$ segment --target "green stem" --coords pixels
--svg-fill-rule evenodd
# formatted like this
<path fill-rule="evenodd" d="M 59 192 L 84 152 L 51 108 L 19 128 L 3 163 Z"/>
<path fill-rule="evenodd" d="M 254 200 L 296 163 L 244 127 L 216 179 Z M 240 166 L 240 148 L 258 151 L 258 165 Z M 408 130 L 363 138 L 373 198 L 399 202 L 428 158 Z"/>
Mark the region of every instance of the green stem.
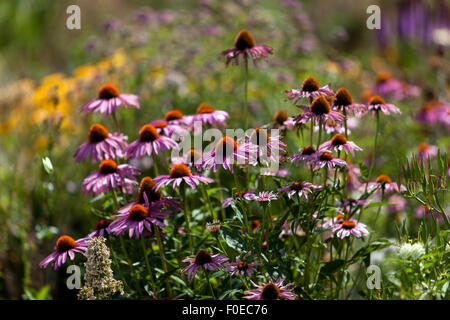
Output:
<path fill-rule="evenodd" d="M 144 236 L 141 233 L 141 243 L 144 255 L 145 261 L 150 279 L 150 280 L 154 294 L 157 295 L 158 293 L 156 285 L 154 279 L 151 267 L 149 262 L 146 245 Z"/>
<path fill-rule="evenodd" d="M 215 301 L 216 299 L 211 283 L 210 282 L 210 281 L 208 273 L 206 270 L 207 269 L 203 269 L 207 280 L 210 291 L 212 296 Z"/>
<path fill-rule="evenodd" d="M 163 270 L 167 273 L 168 273 L 168 268 L 166 260 L 164 244 L 161 238 L 161 236 L 159 228 L 157 225 L 154 225 L 157 242 L 161 258 Z M 165 281 L 166 283 L 166 287 L 170 297 L 172 297 L 172 289 L 170 285 L 169 280 L 167 277 Z"/>
<path fill-rule="evenodd" d="M 155 153 L 152 154 L 153 162 L 154 176 L 157 177 L 159 176 L 158 168 L 157 164 L 157 160 L 156 155 Z"/>
<path fill-rule="evenodd" d="M 138 277 L 135 271 L 132 263 L 127 253 L 122 234 L 119 237 L 123 253 L 126 259 L 129 266 L 131 272 L 136 283 L 136 287 L 138 292 L 140 296 L 142 296 L 142 292 L 140 288 L 140 285 Z"/>
<path fill-rule="evenodd" d="M 193 255 L 193 243 L 191 235 L 190 226 L 191 217 L 190 216 L 190 212 L 187 201 L 185 191 L 185 183 L 183 182 L 180 186 L 180 196 L 182 199 L 184 211 L 186 226 L 186 230 L 188 238 L 189 246 L 191 252 Z"/>
<path fill-rule="evenodd" d="M 371 178 L 372 172 L 374 167 L 376 151 L 377 151 L 377 145 L 379 130 L 380 124 L 379 111 L 376 111 L 376 131 L 374 141 L 374 148 L 372 156 L 371 163 L 370 167 L 366 184 L 365 188 L 365 192 L 367 192 L 368 184 Z"/>
<path fill-rule="evenodd" d="M 247 130 L 248 126 L 248 57 L 246 56 L 244 56 L 244 70 L 245 68 L 244 76 L 245 74 L 244 83 L 244 116 L 244 129 Z"/>
<path fill-rule="evenodd" d="M 210 199 L 210 198 L 203 184 L 200 184 L 200 188 L 206 204 L 214 220 L 217 219 L 218 219 L 217 214 L 213 209 Z"/>

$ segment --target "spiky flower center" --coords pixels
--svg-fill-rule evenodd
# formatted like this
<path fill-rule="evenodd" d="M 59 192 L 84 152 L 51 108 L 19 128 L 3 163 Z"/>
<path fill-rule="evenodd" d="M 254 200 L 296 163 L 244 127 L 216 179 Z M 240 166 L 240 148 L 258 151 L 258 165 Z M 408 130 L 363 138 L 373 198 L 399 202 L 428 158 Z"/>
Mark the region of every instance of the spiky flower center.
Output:
<path fill-rule="evenodd" d="M 114 84 L 110 83 L 105 83 L 107 84 L 103 84 L 99 90 L 99 98 L 102 99 L 110 99 L 118 97 L 120 95 L 120 91 L 118 89 Z"/>
<path fill-rule="evenodd" d="M 144 193 L 145 193 L 147 197 L 149 202 L 159 201 L 162 197 L 162 195 L 161 191 L 157 190 L 157 191 L 154 190 L 155 182 L 152 178 L 147 176 L 147 177 L 142 178 L 142 179 L 139 186 L 138 193 L 138 200 L 141 204 L 145 202 Z"/>
<path fill-rule="evenodd" d="M 378 84 L 383 83 L 391 79 L 391 75 L 388 72 L 382 71 L 377 74 L 377 82 Z"/>
<path fill-rule="evenodd" d="M 204 114 L 213 113 L 215 110 L 212 106 L 206 103 L 203 103 L 199 105 L 197 109 L 197 114 Z"/>
<path fill-rule="evenodd" d="M 168 111 L 165 116 L 165 120 L 168 121 L 178 120 L 182 118 L 183 117 L 183 113 L 180 111 L 175 109 L 175 110 Z"/>
<path fill-rule="evenodd" d="M 292 190 L 299 191 L 303 190 L 304 186 L 302 182 L 297 182 L 297 181 L 292 183 L 290 189 Z"/>
<path fill-rule="evenodd" d="M 196 265 L 204 266 L 202 265 L 209 263 L 213 261 L 211 254 L 206 250 L 200 250 L 196 253 L 195 257 L 194 262 Z"/>
<path fill-rule="evenodd" d="M 152 125 L 156 128 L 164 128 L 168 125 L 166 121 L 159 121 L 155 123 Z"/>
<path fill-rule="evenodd" d="M 265 129 L 255 128 L 257 129 L 254 129 L 250 136 L 250 139 L 251 143 L 259 146 L 260 145 L 267 145 L 269 141 L 269 138 L 267 130 Z"/>
<path fill-rule="evenodd" d="M 102 174 L 111 174 L 117 172 L 118 168 L 117 164 L 114 160 L 108 159 L 102 161 L 99 166 L 99 172 Z"/>
<path fill-rule="evenodd" d="M 322 97 L 324 96 L 320 96 L 316 98 L 315 98 L 311 104 L 310 109 L 315 115 L 319 115 L 328 114 L 331 110 L 330 104 L 329 103 L 326 98 Z"/>
<path fill-rule="evenodd" d="M 65 252 L 71 249 L 77 248 L 76 247 L 77 245 L 75 240 L 71 237 L 67 235 L 62 235 L 64 236 L 59 237 L 56 243 L 56 248 L 58 252 Z"/>
<path fill-rule="evenodd" d="M 347 229 L 352 229 L 356 227 L 356 223 L 354 221 L 348 220 L 344 220 L 342 223 L 342 228 Z"/>
<path fill-rule="evenodd" d="M 429 145 L 425 143 L 420 143 L 418 147 L 418 151 L 422 153 L 427 151 L 429 149 Z"/>
<path fill-rule="evenodd" d="M 383 175 L 378 176 L 376 180 L 376 183 L 380 184 L 391 183 L 392 181 L 390 177 L 388 175 L 382 174 Z"/>
<path fill-rule="evenodd" d="M 374 96 L 370 99 L 369 104 L 370 105 L 380 105 L 385 104 L 385 100 L 381 97 L 379 96 Z"/>
<path fill-rule="evenodd" d="M 202 157 L 202 153 L 199 151 L 193 148 L 192 148 L 186 153 L 185 157 L 186 163 L 194 164 L 199 162 L 199 161 Z"/>
<path fill-rule="evenodd" d="M 314 147 L 310 146 L 305 146 L 302 151 L 302 155 L 311 155 L 315 153 L 316 151 Z"/>
<path fill-rule="evenodd" d="M 88 134 L 89 142 L 94 143 L 100 142 L 105 140 L 109 135 L 109 132 L 103 125 L 96 123 L 91 126 Z"/>
<path fill-rule="evenodd" d="M 319 159 L 322 161 L 331 161 L 334 157 L 332 153 L 328 152 L 324 152 L 320 155 Z"/>
<path fill-rule="evenodd" d="M 277 124 L 281 125 L 289 118 L 288 114 L 284 111 L 282 110 L 280 110 L 276 112 L 274 116 L 274 120 Z"/>
<path fill-rule="evenodd" d="M 129 212 L 129 219 L 133 221 L 141 221 L 149 217 L 149 213 L 147 209 L 147 208 L 142 205 L 138 204 L 134 204 L 136 205 L 133 205 Z"/>
<path fill-rule="evenodd" d="M 100 219 L 100 221 L 99 219 L 95 225 L 95 230 L 99 230 L 104 229 L 108 227 L 110 225 L 111 221 L 107 219 Z"/>
<path fill-rule="evenodd" d="M 149 124 L 145 124 L 140 130 L 139 135 L 139 141 L 144 142 L 152 142 L 159 138 L 160 135 L 159 134 L 154 126 Z"/>
<path fill-rule="evenodd" d="M 215 150 L 216 154 L 217 154 L 224 157 L 225 156 L 229 154 L 231 150 L 236 151 L 238 146 L 237 145 L 236 141 L 232 138 L 227 136 L 224 136 L 216 145 Z"/>
<path fill-rule="evenodd" d="M 347 106 L 353 104 L 353 98 L 349 91 L 345 88 L 341 88 L 336 92 L 335 99 L 336 97 L 335 104 L 337 106 Z"/>
<path fill-rule="evenodd" d="M 240 261 L 237 265 L 237 269 L 240 271 L 246 271 L 249 267 L 248 263 L 244 262 L 245 261 Z"/>
<path fill-rule="evenodd" d="M 347 139 L 343 134 L 337 133 L 332 137 L 331 142 L 333 146 L 338 146 L 343 145 L 347 143 Z"/>
<path fill-rule="evenodd" d="M 173 165 L 170 171 L 170 177 L 173 178 L 179 178 L 184 177 L 191 176 L 191 173 L 189 168 L 184 164 L 180 163 L 181 164 L 177 164 Z"/>
<path fill-rule="evenodd" d="M 311 92 L 312 92 L 316 91 L 320 89 L 320 85 L 318 81 L 315 77 L 311 76 L 308 76 L 303 82 L 302 87 L 302 91 Z"/>
<path fill-rule="evenodd" d="M 261 295 L 264 300 L 275 300 L 279 298 L 280 294 L 280 290 L 278 286 L 274 283 L 272 282 L 270 282 L 265 285 L 264 286 L 262 289 Z"/>
<path fill-rule="evenodd" d="M 338 220 L 343 220 L 345 216 L 343 215 L 345 214 L 340 214 L 336 215 L 335 219 Z"/>
<path fill-rule="evenodd" d="M 255 40 L 251 34 L 246 30 L 244 29 L 240 31 L 235 40 L 234 45 L 236 49 L 241 50 L 250 49 L 257 45 L 256 44 Z"/>

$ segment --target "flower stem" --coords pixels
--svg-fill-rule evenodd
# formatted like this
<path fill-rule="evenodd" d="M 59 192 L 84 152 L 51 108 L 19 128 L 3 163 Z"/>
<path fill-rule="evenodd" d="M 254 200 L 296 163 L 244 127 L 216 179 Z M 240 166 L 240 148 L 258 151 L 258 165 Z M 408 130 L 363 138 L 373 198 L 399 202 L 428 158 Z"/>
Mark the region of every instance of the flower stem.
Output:
<path fill-rule="evenodd" d="M 152 155 L 153 163 L 154 175 L 155 177 L 159 176 L 159 174 L 157 164 L 157 160 L 156 155 L 154 152 Z"/>
<path fill-rule="evenodd" d="M 203 269 L 207 280 L 210 291 L 212 296 L 215 301 L 216 299 L 211 283 L 210 282 L 210 281 L 208 273 L 206 270 L 207 269 Z"/>
<path fill-rule="evenodd" d="M 365 188 L 365 192 L 367 192 L 368 184 L 371 178 L 372 172 L 374 167 L 376 151 L 377 151 L 377 145 L 379 130 L 380 124 L 379 111 L 376 111 L 376 131 L 374 141 L 374 148 L 371 161 L 370 167 L 366 184 Z"/>
<path fill-rule="evenodd" d="M 190 228 L 190 222 L 191 218 L 190 216 L 190 212 L 187 201 L 185 191 L 185 183 L 181 183 L 179 191 L 180 191 L 180 196 L 182 199 L 184 210 L 185 219 L 186 225 L 186 230 L 188 238 L 190 251 L 193 255 L 193 245 Z"/>
<path fill-rule="evenodd" d="M 142 292 L 140 288 L 140 285 L 138 277 L 135 271 L 132 263 L 127 253 L 122 234 L 119 237 L 120 240 L 123 253 L 127 261 L 131 272 L 136 283 L 138 293 L 142 296 Z"/>
<path fill-rule="evenodd" d="M 243 114 L 244 120 L 244 129 L 246 130 L 248 127 L 248 57 L 246 56 L 244 56 L 244 116 Z"/>
<path fill-rule="evenodd" d="M 145 260 L 145 261 L 150 279 L 150 280 L 154 294 L 158 294 L 157 288 L 154 279 L 153 274 L 149 261 L 147 253 L 147 250 L 144 236 L 141 233 L 141 243 Z"/>
<path fill-rule="evenodd" d="M 161 257 L 162 265 L 163 269 L 166 273 L 168 272 L 168 268 L 166 260 L 164 244 L 161 238 L 161 236 L 159 228 L 157 225 L 154 225 L 155 231 L 156 236 L 159 250 Z M 166 283 L 166 287 L 170 297 L 171 295 L 172 297 L 172 290 L 168 279 L 167 277 L 165 281 Z"/>
<path fill-rule="evenodd" d="M 210 212 L 213 219 L 218 219 L 217 214 L 213 209 L 210 199 L 210 198 L 203 184 L 200 184 L 200 188 L 205 201 L 208 208 Z"/>

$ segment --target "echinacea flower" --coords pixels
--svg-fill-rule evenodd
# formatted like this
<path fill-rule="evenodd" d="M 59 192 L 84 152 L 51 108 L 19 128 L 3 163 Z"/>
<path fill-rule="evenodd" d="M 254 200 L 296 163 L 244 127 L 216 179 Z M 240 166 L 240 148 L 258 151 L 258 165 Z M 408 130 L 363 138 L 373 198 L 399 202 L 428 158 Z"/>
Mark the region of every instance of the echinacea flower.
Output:
<path fill-rule="evenodd" d="M 327 121 L 323 126 L 324 129 L 327 134 L 335 133 L 339 133 L 344 134 L 345 132 L 345 127 L 342 122 Z M 319 131 L 319 126 L 314 127 L 315 131 Z M 351 130 L 347 129 L 347 132 L 350 133 L 350 131 Z"/>
<path fill-rule="evenodd" d="M 210 105 L 206 103 L 202 103 L 198 106 L 196 114 L 192 116 L 192 122 L 201 121 L 204 125 L 209 124 L 213 126 L 219 125 L 224 126 L 226 125 L 225 121 L 229 118 L 229 114 L 224 111 L 215 109 Z"/>
<path fill-rule="evenodd" d="M 111 233 L 111 231 L 109 227 L 112 221 L 108 219 L 106 219 L 102 218 L 104 219 L 99 219 L 95 225 L 94 230 L 94 231 L 89 234 L 88 237 L 89 238 L 104 236 Z"/>
<path fill-rule="evenodd" d="M 335 223 L 332 227 L 332 232 L 338 237 L 342 239 L 343 239 L 352 235 L 358 238 L 366 235 L 369 233 L 366 228 L 366 225 L 353 219 L 348 219 L 350 220 L 345 220 L 340 223 Z"/>
<path fill-rule="evenodd" d="M 317 151 L 314 162 L 315 166 L 314 165 L 314 170 L 317 170 L 326 166 L 330 169 L 337 166 L 342 167 L 346 166 L 346 161 L 341 159 L 335 158 L 331 151 L 326 149 L 322 149 L 322 150 Z"/>
<path fill-rule="evenodd" d="M 403 100 L 405 98 L 415 97 L 419 95 L 420 91 L 418 87 L 410 85 L 404 82 L 394 78 L 388 73 L 384 71 L 377 73 L 377 81 L 372 90 L 374 93 L 384 96 L 388 96 L 392 98 L 397 101 Z"/>
<path fill-rule="evenodd" d="M 168 137 L 159 134 L 155 127 L 149 124 L 145 124 L 140 130 L 139 134 L 139 138 L 128 146 L 124 151 L 128 159 L 132 159 L 139 158 L 146 154 L 151 157 L 154 152 L 158 157 L 161 150 L 165 152 L 169 150 L 178 146 L 176 142 L 172 139 Z"/>
<path fill-rule="evenodd" d="M 168 124 L 175 125 L 190 125 L 192 121 L 191 116 L 184 116 L 182 112 L 180 110 L 174 109 L 167 112 L 166 113 L 164 119 Z"/>
<path fill-rule="evenodd" d="M 72 261 L 75 257 L 75 253 L 80 253 L 84 254 L 87 249 L 87 238 L 83 238 L 75 241 L 73 238 L 67 235 L 62 235 L 64 236 L 59 237 L 56 243 L 55 251 L 45 258 L 39 265 L 42 268 L 46 268 L 49 264 L 53 264 L 54 270 L 59 269 L 61 265 L 65 263 L 68 255 Z"/>
<path fill-rule="evenodd" d="M 351 153 L 353 157 L 354 155 L 354 151 L 362 151 L 362 148 L 358 147 L 354 142 L 350 141 L 348 141 L 345 135 L 338 133 L 337 133 L 328 141 L 319 146 L 319 149 L 328 149 L 332 151 L 340 150 L 344 150 L 347 153 Z"/>
<path fill-rule="evenodd" d="M 294 100 L 295 105 L 300 99 L 307 98 L 312 98 L 314 99 L 320 96 L 333 96 L 334 92 L 328 88 L 331 86 L 329 84 L 321 88 L 320 85 L 316 78 L 312 76 L 308 76 L 303 82 L 301 88 L 289 90 L 284 92 L 289 95 L 288 100 Z"/>
<path fill-rule="evenodd" d="M 393 191 L 398 192 L 402 192 L 406 191 L 406 189 L 402 184 L 400 187 L 400 191 L 397 184 L 398 183 L 392 182 L 392 181 L 390 177 L 388 175 L 382 174 L 383 175 L 379 175 L 375 181 L 376 182 L 369 182 L 368 186 L 368 190 L 370 191 L 378 187 L 379 187 L 386 192 Z"/>
<path fill-rule="evenodd" d="M 288 198 L 291 199 L 296 193 L 299 198 L 303 197 L 308 200 L 308 193 L 312 193 L 313 189 L 317 187 L 310 183 L 305 181 L 301 182 L 296 181 L 288 185 L 283 187 L 278 191 L 281 192 L 288 192 Z"/>
<path fill-rule="evenodd" d="M 341 88 L 336 91 L 335 97 L 335 102 L 334 100 L 333 108 L 337 111 L 345 112 L 347 114 L 352 114 L 357 116 L 361 116 L 366 112 L 367 108 L 364 104 L 359 104 L 354 102 L 353 98 L 349 91 L 345 88 Z"/>
<path fill-rule="evenodd" d="M 331 218 L 332 217 L 326 217 L 324 218 L 324 222 L 322 225 L 323 228 L 327 229 L 331 229 L 336 224 L 340 224 L 348 217 L 342 213 L 338 213 L 337 215 Z"/>
<path fill-rule="evenodd" d="M 107 83 L 102 85 L 99 91 L 98 98 L 91 100 L 84 105 L 80 108 L 80 112 L 90 113 L 93 112 L 99 112 L 103 114 L 111 114 L 115 112 L 119 106 L 123 104 L 125 107 L 134 106 L 138 109 L 140 108 L 138 100 L 139 98 L 138 96 L 131 94 L 121 94 L 117 87 L 111 83 Z"/>
<path fill-rule="evenodd" d="M 233 172 L 233 166 L 236 160 L 239 164 L 243 164 L 248 162 L 252 163 L 254 161 L 249 161 L 251 157 L 256 155 L 249 144 L 242 143 L 238 144 L 233 138 L 226 136 L 221 139 L 211 151 L 204 155 L 204 169 L 209 169 L 213 168 L 214 173 L 222 165 L 223 169 Z"/>
<path fill-rule="evenodd" d="M 295 290 L 293 289 L 294 283 L 289 283 L 283 286 L 284 279 L 280 277 L 275 282 L 270 278 L 268 283 L 261 283 L 258 285 L 251 281 L 252 285 L 256 287 L 255 289 L 248 290 L 243 293 L 248 295 L 243 297 L 244 299 L 255 300 L 275 300 L 284 299 L 293 300 L 298 296 L 291 291 Z"/>
<path fill-rule="evenodd" d="M 175 134 L 179 137 L 181 137 L 185 136 L 188 132 L 188 130 L 181 125 L 177 124 L 171 124 L 164 120 L 155 120 L 149 123 L 149 124 L 153 126 L 157 131 L 160 135 L 163 135 L 167 137 L 174 138 L 174 134 Z"/>
<path fill-rule="evenodd" d="M 86 194 L 91 194 L 96 195 L 107 191 L 112 188 L 117 189 L 122 188 L 123 193 L 132 193 L 132 187 L 137 183 L 135 176 L 139 174 L 140 170 L 127 164 L 118 165 L 114 160 L 103 160 L 100 164 L 98 170 L 91 172 L 87 178 L 83 182 L 83 189 Z"/>
<path fill-rule="evenodd" d="M 278 199 L 277 194 L 272 191 L 262 191 L 257 194 L 253 193 L 248 193 L 245 195 L 245 199 L 248 200 L 256 201 L 261 202 L 269 202 L 273 200 L 277 200 Z"/>
<path fill-rule="evenodd" d="M 206 223 L 206 228 L 207 228 L 209 232 L 214 233 L 218 232 L 220 230 L 221 224 L 220 226 L 220 221 L 217 219 L 216 219 L 211 223 Z"/>
<path fill-rule="evenodd" d="M 221 56 L 226 58 L 226 65 L 227 67 L 231 61 L 236 65 L 240 64 L 239 63 L 239 58 L 241 55 L 245 62 L 250 58 L 256 63 L 257 60 L 262 59 L 266 59 L 269 54 L 272 54 L 273 50 L 271 47 L 264 45 L 257 45 L 255 40 L 251 34 L 247 30 L 243 29 L 238 34 L 234 42 L 234 48 L 232 48 L 222 51 L 220 55 Z"/>
<path fill-rule="evenodd" d="M 310 146 L 306 146 L 303 148 L 299 149 L 299 153 L 293 155 L 289 158 L 291 162 L 295 162 L 297 163 L 300 161 L 305 161 L 305 165 L 310 165 L 315 159 L 316 152 L 317 152 L 314 147 Z"/>
<path fill-rule="evenodd" d="M 401 113 L 400 109 L 395 106 L 391 104 L 387 104 L 383 98 L 379 96 L 373 96 L 369 101 L 368 106 L 368 110 L 370 111 L 377 112 L 381 110 L 384 114 L 388 115 L 392 112 L 393 113 L 401 114 Z"/>
<path fill-rule="evenodd" d="M 434 210 L 435 209 L 430 210 L 425 206 L 419 206 L 417 209 L 415 214 L 416 218 L 421 219 L 425 218 L 432 219 L 432 217 L 433 217 L 439 221 L 440 223 L 444 222 L 444 218 L 438 211 Z"/>
<path fill-rule="evenodd" d="M 306 111 L 294 117 L 297 124 L 304 124 L 314 119 L 318 123 L 322 122 L 323 125 L 328 121 L 338 122 L 342 122 L 344 120 L 344 116 L 340 113 L 332 110 L 331 106 L 326 98 L 322 96 L 317 96 L 319 97 L 315 98 L 309 107 L 305 106 L 300 106 L 299 108 Z"/>
<path fill-rule="evenodd" d="M 88 141 L 80 146 L 74 155 L 75 161 L 78 162 L 85 161 L 88 157 L 93 162 L 95 162 L 107 159 L 122 158 L 124 155 L 123 150 L 127 145 L 126 141 L 128 137 L 122 134 L 116 133 L 110 133 L 103 125 L 96 123 L 91 126 L 88 135 Z"/>
<path fill-rule="evenodd" d="M 250 201 L 254 199 L 254 192 L 252 191 L 247 192 L 241 191 L 234 193 L 233 197 L 227 198 L 223 200 L 223 208 L 224 208 L 228 207 L 233 199 L 236 200 L 246 200 Z"/>
<path fill-rule="evenodd" d="M 422 159 L 425 163 L 428 158 L 436 157 L 434 156 L 436 156 L 438 152 L 438 148 L 436 146 L 427 144 L 425 143 L 420 143 L 417 149 L 417 160 L 418 158 L 420 162 Z"/>
<path fill-rule="evenodd" d="M 182 181 L 189 185 L 192 189 L 196 189 L 196 187 L 201 183 L 213 183 L 214 180 L 199 174 L 192 173 L 188 167 L 184 163 L 179 163 L 175 164 L 171 167 L 169 175 L 165 175 L 154 178 L 155 184 L 155 188 L 157 190 L 170 184 L 173 184 L 173 189 L 174 189 L 181 185 Z"/>
<path fill-rule="evenodd" d="M 222 256 L 218 254 L 212 256 L 209 251 L 201 249 L 197 252 L 194 258 L 185 259 L 181 262 L 190 262 L 192 263 L 181 271 L 182 274 L 188 272 L 188 279 L 189 281 L 193 280 L 196 274 L 202 269 L 207 270 L 211 270 L 224 269 L 224 263 L 228 261 L 228 258 Z"/>
<path fill-rule="evenodd" d="M 184 154 L 180 156 L 171 157 L 170 161 L 171 159 L 172 164 L 175 164 L 182 163 L 186 165 L 190 168 L 195 168 L 198 172 L 202 171 L 204 163 L 203 159 L 203 155 L 202 152 L 194 148 L 192 148 Z"/>
<path fill-rule="evenodd" d="M 396 212 L 401 212 L 405 207 L 407 202 L 405 198 L 399 195 L 398 195 L 395 194 L 390 197 L 389 196 L 388 202 L 393 204 L 387 206 L 387 211 L 391 214 L 398 213 Z"/>
<path fill-rule="evenodd" d="M 259 265 L 259 262 L 255 261 L 250 263 L 246 261 L 243 261 L 249 257 L 250 253 L 247 253 L 243 258 L 244 260 L 241 260 L 239 256 L 236 257 L 236 261 L 228 264 L 231 266 L 230 270 L 231 272 L 232 270 L 231 275 L 238 274 L 242 277 L 246 274 L 250 277 L 256 270 L 254 267 Z"/>
<path fill-rule="evenodd" d="M 285 129 L 285 128 L 289 129 L 285 123 L 290 117 L 289 116 L 285 111 L 281 110 L 280 110 L 276 112 L 273 118 L 273 121 L 276 128 Z"/>
<path fill-rule="evenodd" d="M 129 238 L 133 238 L 133 234 L 138 238 L 142 235 L 145 229 L 149 232 L 153 232 L 152 225 L 156 225 L 162 228 L 167 226 L 161 221 L 171 212 L 167 210 L 161 210 L 162 208 L 161 203 L 148 202 L 148 200 L 143 204 L 135 204 L 130 208 L 128 213 L 115 215 L 118 218 L 112 222 L 110 226 L 110 231 L 116 235 L 122 234 L 128 231 Z"/>
<path fill-rule="evenodd" d="M 254 159 L 252 165 L 262 164 L 267 166 L 271 163 L 280 163 L 280 153 L 287 152 L 283 147 L 287 146 L 281 140 L 281 135 L 274 136 L 267 131 L 267 129 L 255 128 L 247 139 L 247 143 L 250 144 L 252 151 L 253 149 L 256 151 L 256 155 L 250 158 Z"/>

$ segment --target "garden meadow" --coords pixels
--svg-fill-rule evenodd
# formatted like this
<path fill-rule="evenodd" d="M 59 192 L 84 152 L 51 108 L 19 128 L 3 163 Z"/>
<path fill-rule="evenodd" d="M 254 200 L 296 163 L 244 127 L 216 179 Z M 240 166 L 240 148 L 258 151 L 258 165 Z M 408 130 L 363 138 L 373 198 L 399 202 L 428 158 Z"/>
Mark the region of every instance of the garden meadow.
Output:
<path fill-rule="evenodd" d="M 117 1 L 106 15 L 95 5 L 80 1 L 81 16 L 88 12 L 101 18 L 96 26 L 90 17 L 80 30 L 55 30 L 55 42 L 45 54 L 45 41 L 37 44 L 43 62 L 24 56 L 24 67 L 18 70 L 8 63 L 21 50 L 10 43 L 3 51 L 0 67 L 5 75 L 0 82 L 0 218 L 0 297 L 4 299 L 155 300 L 332 300 L 362 299 L 369 300 L 445 300 L 449 298 L 449 198 L 448 194 L 450 130 L 450 7 L 447 1 L 401 0 L 381 5 L 381 29 L 371 31 L 366 25 L 368 1 L 349 6 L 346 1 L 324 1 L 316 5 L 301 0 L 240 0 L 228 1 L 204 0 L 185 3 L 152 4 L 147 6 Z M 65 3 L 47 7 L 59 13 L 59 22 L 64 29 Z M 46 31 L 54 28 L 31 13 L 28 18 Z M 20 8 L 11 3 L 4 8 L 13 14 Z M 70 42 L 57 42 L 71 34 L 75 35 Z M 11 20 L 2 23 L 15 30 Z"/>

